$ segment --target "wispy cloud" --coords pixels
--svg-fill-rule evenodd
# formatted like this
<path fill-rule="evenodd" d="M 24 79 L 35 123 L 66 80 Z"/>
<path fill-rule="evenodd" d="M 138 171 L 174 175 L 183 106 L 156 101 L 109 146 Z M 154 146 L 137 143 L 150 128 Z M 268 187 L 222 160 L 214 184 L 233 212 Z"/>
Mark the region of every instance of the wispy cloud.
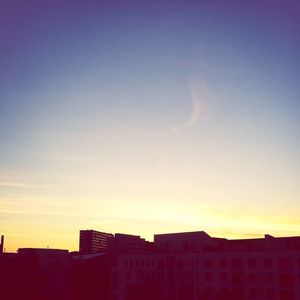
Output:
<path fill-rule="evenodd" d="M 188 120 L 184 125 L 184 127 L 191 127 L 196 125 L 203 116 L 204 118 L 205 101 L 207 101 L 208 94 L 207 91 L 207 87 L 204 81 L 199 79 L 195 79 L 191 81 L 189 88 L 190 95 L 192 102 L 192 110 L 190 116 Z"/>
<path fill-rule="evenodd" d="M 189 85 L 189 92 L 190 98 L 192 102 L 192 109 L 188 119 L 184 124 L 176 128 L 172 128 L 173 132 L 177 132 L 184 128 L 187 128 L 192 127 L 196 125 L 202 120 L 207 118 L 206 111 L 207 113 L 207 108 L 210 97 L 207 85 L 205 81 L 197 78 L 192 80 L 191 81 Z"/>
<path fill-rule="evenodd" d="M 9 181 L 0 181 L 0 187 L 20 188 L 32 189 L 36 189 L 36 188 L 40 189 L 42 188 L 46 188 L 46 186 L 39 185 L 28 183 L 21 182 Z"/>

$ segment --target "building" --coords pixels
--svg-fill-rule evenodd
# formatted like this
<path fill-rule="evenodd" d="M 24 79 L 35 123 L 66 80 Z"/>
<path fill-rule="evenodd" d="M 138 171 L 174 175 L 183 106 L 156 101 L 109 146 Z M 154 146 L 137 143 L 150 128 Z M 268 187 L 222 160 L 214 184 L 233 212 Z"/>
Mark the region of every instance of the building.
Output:
<path fill-rule="evenodd" d="M 113 237 L 109 238 L 108 245 L 108 252 L 116 254 L 139 254 L 151 251 L 151 246 L 153 243 L 147 241 L 139 236 L 126 234 L 116 233 Z"/>
<path fill-rule="evenodd" d="M 39 299 L 50 300 L 66 300 L 70 299 L 70 281 L 71 259 L 67 250 L 50 249 L 28 248 L 23 248 L 18 250 L 18 253 L 4 253 L 0 257 L 0 271 L 1 299 L 9 299 L 13 300 L 22 299 L 41 300 Z"/>
<path fill-rule="evenodd" d="M 234 300 L 300 300 L 300 237 L 283 237 L 277 238 L 266 234 L 263 238 L 229 240 L 229 239 L 212 237 L 203 231 L 191 232 L 156 234 L 152 243 L 136 235 L 118 234 L 114 235 L 97 232 L 105 236 L 103 245 L 97 248 L 98 253 L 81 254 L 77 253 L 70 254 L 67 250 L 19 248 L 18 253 L 3 253 L 0 257 L 0 273 L 1 295 L 4 299 L 16 299 L 75 300 L 79 299 L 100 300 Z M 85 237 L 85 233 L 91 234 L 92 230 L 80 232 L 80 237 Z M 85 251 L 90 252 L 94 249 L 90 248 Z"/>
<path fill-rule="evenodd" d="M 106 253 L 100 253 L 96 254 L 76 255 L 72 257 L 71 282 L 71 300 L 80 300 L 84 299 L 93 300 L 106 300 L 111 299 L 111 285 L 110 281 L 111 279 L 110 272 L 112 267 L 114 263 L 113 256 Z"/>
<path fill-rule="evenodd" d="M 117 255 L 115 264 L 111 271 L 111 282 L 112 288 L 110 300 L 135 300 L 139 299 L 148 300 L 154 299 L 161 300 L 300 300 L 300 237 L 291 237 L 277 238 L 267 235 L 263 238 L 254 239 L 229 240 L 222 238 L 214 238 L 203 232 L 195 232 L 155 235 L 154 240 L 155 249 L 153 253 L 125 254 Z"/>
<path fill-rule="evenodd" d="M 214 247 L 214 241 L 208 234 L 203 231 L 197 231 L 195 232 L 169 233 L 167 234 L 158 234 L 154 235 L 154 243 L 158 251 L 163 253 L 166 252 L 168 253 L 173 252 L 181 253 L 192 252 L 200 252 L 210 247 Z"/>
<path fill-rule="evenodd" d="M 82 230 L 80 231 L 79 252 L 81 254 L 92 254 L 99 253 L 107 251 L 108 243 L 108 239 L 112 237 L 113 237 L 113 235 L 109 233 L 101 232 L 93 230 Z"/>

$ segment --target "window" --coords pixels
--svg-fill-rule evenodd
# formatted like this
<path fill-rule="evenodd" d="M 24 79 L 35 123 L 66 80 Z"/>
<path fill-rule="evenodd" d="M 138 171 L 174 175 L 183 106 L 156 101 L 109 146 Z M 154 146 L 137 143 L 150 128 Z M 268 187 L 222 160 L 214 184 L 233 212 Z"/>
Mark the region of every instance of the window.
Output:
<path fill-rule="evenodd" d="M 264 261 L 264 267 L 267 268 L 272 268 L 273 266 L 273 262 L 272 258 L 265 258 Z"/>
<path fill-rule="evenodd" d="M 190 264 L 193 269 L 194 265 L 194 262 L 191 258 L 190 263 Z"/>
<path fill-rule="evenodd" d="M 293 284 L 293 274 L 291 273 L 280 273 L 278 278 L 279 282 L 279 285 L 282 287 L 291 287 Z"/>
<path fill-rule="evenodd" d="M 268 283 L 273 283 L 274 281 L 274 275 L 271 273 L 266 273 L 265 276 L 265 282 Z"/>
<path fill-rule="evenodd" d="M 177 262 L 177 269 L 182 270 L 183 266 L 183 263 L 181 259 L 178 259 Z"/>
<path fill-rule="evenodd" d="M 224 295 L 227 296 L 228 294 L 228 289 L 226 288 L 221 288 L 220 290 L 220 294 L 224 296 Z"/>
<path fill-rule="evenodd" d="M 244 281 L 244 275 L 241 273 L 236 273 L 232 274 L 232 283 L 235 285 L 242 285 Z"/>
<path fill-rule="evenodd" d="M 292 290 L 284 289 L 282 290 L 280 290 L 280 298 L 278 299 L 283 300 L 294 300 L 293 290 L 292 292 Z"/>
<path fill-rule="evenodd" d="M 171 257 L 168 257 L 167 260 L 167 268 L 169 269 L 173 269 L 175 266 L 175 258 Z"/>
<path fill-rule="evenodd" d="M 117 274 L 119 274 L 115 271 L 113 271 L 112 274 L 113 280 L 116 280 L 117 278 Z"/>
<path fill-rule="evenodd" d="M 212 294 L 213 292 L 213 291 L 212 287 L 205 287 L 204 293 L 208 296 Z"/>
<path fill-rule="evenodd" d="M 251 283 L 255 283 L 257 279 L 257 277 L 256 273 L 252 273 L 248 274 L 248 281 Z"/>
<path fill-rule="evenodd" d="M 228 280 L 228 274 L 226 273 L 220 273 L 219 276 L 221 282 L 227 282 Z"/>
<path fill-rule="evenodd" d="M 220 258 L 219 265 L 221 268 L 226 268 L 227 266 L 227 260 L 223 258 L 221 260 Z"/>
<path fill-rule="evenodd" d="M 252 268 L 256 267 L 256 260 L 252 258 L 250 259 L 248 259 L 248 267 Z"/>
<path fill-rule="evenodd" d="M 160 269 L 164 269 L 165 267 L 165 261 L 162 259 L 160 259 L 158 263 L 159 270 Z"/>
<path fill-rule="evenodd" d="M 258 290 L 256 289 L 250 289 L 249 291 L 249 295 L 251 298 L 251 299 L 259 297 L 258 296 Z"/>
<path fill-rule="evenodd" d="M 265 298 L 268 299 L 275 299 L 275 291 L 271 289 L 267 289 L 266 291 L 265 289 Z"/>
<path fill-rule="evenodd" d="M 212 281 L 212 279 L 213 277 L 211 272 L 205 272 L 205 281 Z"/>
<path fill-rule="evenodd" d="M 243 260 L 241 259 L 232 259 L 231 262 L 231 267 L 234 269 L 240 269 L 244 266 L 243 264 Z"/>
<path fill-rule="evenodd" d="M 204 260 L 204 266 L 207 267 L 212 267 L 212 260 L 208 258 Z"/>
<path fill-rule="evenodd" d="M 292 260 L 289 258 L 279 258 L 278 263 L 278 268 L 282 271 L 290 271 L 292 268 Z"/>
<path fill-rule="evenodd" d="M 242 288 L 233 288 L 232 292 L 231 296 L 232 294 L 232 298 L 230 299 L 244 299 L 245 297 L 244 298 L 245 290 Z"/>

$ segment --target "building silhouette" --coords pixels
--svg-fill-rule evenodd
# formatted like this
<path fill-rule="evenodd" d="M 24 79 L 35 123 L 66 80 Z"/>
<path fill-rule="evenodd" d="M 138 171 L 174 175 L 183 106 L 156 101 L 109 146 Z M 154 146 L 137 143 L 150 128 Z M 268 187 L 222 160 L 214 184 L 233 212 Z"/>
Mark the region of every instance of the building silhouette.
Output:
<path fill-rule="evenodd" d="M 0 257 L 0 283 L 1 299 L 18 300 L 16 299 L 47 300 L 62 300 L 69 299 L 71 284 L 70 278 L 71 262 L 68 250 L 49 249 L 29 248 L 23 248 L 18 250 L 18 253 L 3 253 Z"/>
<path fill-rule="evenodd" d="M 118 254 L 124 254 L 126 253 L 131 254 L 148 253 L 154 250 L 152 249 L 151 245 L 154 244 L 149 242 L 137 235 L 133 235 L 127 234 L 116 233 L 113 237 L 109 238 L 108 243 L 108 251 L 109 253 Z"/>
<path fill-rule="evenodd" d="M 267 235 L 263 238 L 257 239 L 228 240 L 223 238 L 214 238 L 203 232 L 194 232 L 154 235 L 154 241 L 155 249 L 153 253 L 126 254 L 118 255 L 112 271 L 112 300 L 142 299 L 181 300 L 194 300 L 198 299 L 211 300 L 252 300 L 256 299 L 265 300 L 273 299 L 280 300 L 300 300 L 300 237 L 293 237 L 277 238 Z"/>
<path fill-rule="evenodd" d="M 80 254 L 93 254 L 107 251 L 108 243 L 108 239 L 114 236 L 111 234 L 97 231 L 93 230 L 80 230 L 79 251 Z"/>
<path fill-rule="evenodd" d="M 103 242 L 100 246 L 94 247 L 80 244 L 82 251 L 70 253 L 66 250 L 22 248 L 16 253 L 1 253 L 0 258 L 0 276 L 1 296 L 5 299 L 16 299 L 77 300 L 81 299 L 94 300 L 300 300 L 300 237 L 274 237 L 268 234 L 261 238 L 232 240 L 212 237 L 203 231 L 191 232 L 156 234 L 153 242 L 149 242 L 139 236 L 118 233 L 114 234 L 99 232 Z M 97 232 L 93 230 L 79 232 L 81 238 L 87 232 Z"/>
<path fill-rule="evenodd" d="M 0 256 L 4 251 L 4 235 L 1 235 L 0 250 Z"/>

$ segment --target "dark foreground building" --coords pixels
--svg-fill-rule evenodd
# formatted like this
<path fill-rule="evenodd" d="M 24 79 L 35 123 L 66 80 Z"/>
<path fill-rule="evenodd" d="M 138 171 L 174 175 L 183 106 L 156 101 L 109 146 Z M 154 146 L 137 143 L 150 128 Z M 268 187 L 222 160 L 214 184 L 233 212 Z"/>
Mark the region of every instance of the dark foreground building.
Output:
<path fill-rule="evenodd" d="M 70 253 L 66 250 L 42 249 L 19 249 L 18 253 L 0 253 L 0 281 L 1 299 L 16 299 L 77 300 L 81 299 L 92 300 L 300 300 L 300 237 L 286 237 L 276 238 L 266 234 L 264 238 L 252 239 L 229 240 L 224 238 L 215 238 L 202 231 L 181 233 L 159 234 L 154 236 L 154 242 L 148 242 L 138 236 L 123 234 L 108 234 L 107 244 L 104 251 L 97 253 Z"/>
<path fill-rule="evenodd" d="M 18 249 L 18 253 L 3 253 L 0 257 L 0 299 L 6 300 L 28 300 L 26 299 L 35 300 L 61 300 L 70 299 L 70 279 L 71 261 L 67 250 L 46 249 L 28 248 Z"/>
<path fill-rule="evenodd" d="M 268 235 L 261 239 L 231 240 L 210 237 L 204 232 L 190 232 L 173 234 L 155 235 L 154 242 L 156 248 L 155 253 L 134 255 L 119 255 L 115 266 L 112 271 L 112 300 L 146 299 L 177 300 L 242 300 L 267 300 L 271 299 L 282 300 L 300 300 L 300 237 L 280 238 L 275 238 Z"/>

